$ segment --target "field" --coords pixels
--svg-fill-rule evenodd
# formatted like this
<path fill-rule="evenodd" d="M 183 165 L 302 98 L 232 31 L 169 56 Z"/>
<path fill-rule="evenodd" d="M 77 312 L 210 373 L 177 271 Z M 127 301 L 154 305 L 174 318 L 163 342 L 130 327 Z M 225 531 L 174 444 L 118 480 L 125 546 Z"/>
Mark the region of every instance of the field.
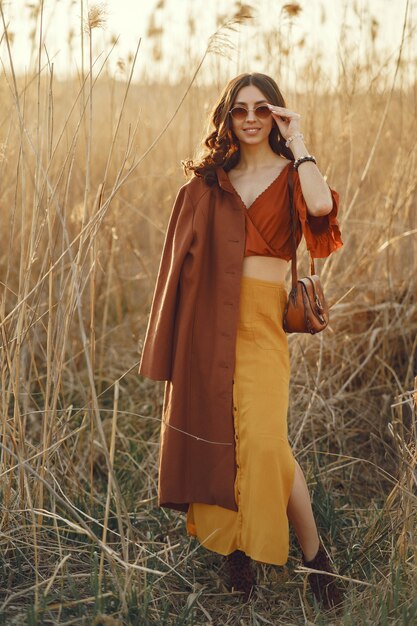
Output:
<path fill-rule="evenodd" d="M 4 19 L 2 44 L 7 59 L 0 80 L 0 225 L 1 431 L 0 446 L 0 624 L 188 625 L 339 624 L 346 626 L 409 626 L 417 623 L 416 389 L 417 385 L 417 114 L 417 81 L 405 84 L 401 49 L 394 56 L 395 75 L 389 79 L 370 48 L 369 62 L 359 65 L 343 49 L 344 69 L 331 92 L 318 59 L 310 59 L 300 77 L 305 89 L 291 92 L 279 79 L 278 52 L 270 39 L 264 43 L 270 54 L 265 65 L 283 89 L 288 104 L 303 115 L 305 141 L 331 186 L 341 195 L 340 222 L 344 247 L 327 259 L 315 261 L 331 308 L 330 328 L 315 336 L 291 335 L 290 441 L 308 482 L 319 530 L 348 589 L 344 612 L 335 619 L 316 608 L 308 592 L 298 545 L 293 535 L 289 563 L 282 568 L 258 564 L 259 597 L 249 606 L 225 588 L 225 563 L 219 555 L 207 551 L 185 533 L 185 515 L 157 507 L 158 444 L 164 385 L 137 376 L 137 369 L 167 221 L 178 188 L 185 181 L 179 161 L 194 156 L 204 135 L 206 117 L 227 77 L 218 72 L 209 84 L 201 79 L 201 58 L 187 58 L 182 78 L 173 85 L 152 80 L 150 74 L 139 83 L 131 80 L 134 68 L 142 62 L 139 47 L 115 77 L 107 69 L 107 56 L 95 58 L 89 45 L 100 26 L 100 13 L 87 20 L 83 66 L 77 79 L 58 80 L 45 54 L 39 57 L 39 68 L 26 76 L 15 73 L 12 48 Z M 210 40 L 207 55 L 220 55 L 227 42 L 227 28 Z M 299 274 L 308 272 L 308 258 L 303 241 L 299 249 Z M 235 26 L 246 19 L 243 13 L 235 17 Z"/>

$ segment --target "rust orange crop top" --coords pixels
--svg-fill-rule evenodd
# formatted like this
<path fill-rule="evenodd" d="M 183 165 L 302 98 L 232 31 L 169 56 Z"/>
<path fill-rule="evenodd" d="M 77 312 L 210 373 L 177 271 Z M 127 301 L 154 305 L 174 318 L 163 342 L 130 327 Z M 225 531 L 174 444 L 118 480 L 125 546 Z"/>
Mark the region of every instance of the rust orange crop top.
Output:
<path fill-rule="evenodd" d="M 260 194 L 247 209 L 223 168 L 217 168 L 218 179 L 221 186 L 226 188 L 234 193 L 245 212 L 246 228 L 246 240 L 244 256 L 256 255 L 276 257 L 291 260 L 292 253 L 290 209 L 289 205 L 288 184 L 289 162 L 273 182 Z M 330 189 L 333 201 L 333 207 L 331 212 L 324 216 L 313 216 L 309 214 L 302 192 L 298 172 L 293 171 L 294 205 L 297 219 L 296 238 L 297 248 L 303 235 L 308 249 L 314 258 L 323 258 L 328 256 L 343 245 L 337 216 L 339 203 L 339 195 L 335 190 Z"/>

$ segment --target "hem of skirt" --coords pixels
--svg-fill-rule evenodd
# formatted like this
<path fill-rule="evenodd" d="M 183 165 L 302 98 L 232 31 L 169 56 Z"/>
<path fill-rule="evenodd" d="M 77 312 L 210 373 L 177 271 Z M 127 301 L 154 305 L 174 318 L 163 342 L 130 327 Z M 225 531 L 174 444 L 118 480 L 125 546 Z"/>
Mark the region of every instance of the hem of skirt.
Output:
<path fill-rule="evenodd" d="M 284 561 L 279 563 L 275 561 L 258 559 L 254 557 L 249 553 L 244 551 L 243 547 L 235 548 L 231 551 L 227 553 L 225 552 L 221 552 L 212 548 L 208 546 L 204 545 L 204 543 L 200 542 L 202 547 L 210 551 L 223 556 L 228 556 L 236 550 L 240 550 L 244 552 L 250 558 L 257 563 L 268 565 L 273 565 L 277 566 L 282 567 L 287 564 L 289 559 L 288 555 Z"/>

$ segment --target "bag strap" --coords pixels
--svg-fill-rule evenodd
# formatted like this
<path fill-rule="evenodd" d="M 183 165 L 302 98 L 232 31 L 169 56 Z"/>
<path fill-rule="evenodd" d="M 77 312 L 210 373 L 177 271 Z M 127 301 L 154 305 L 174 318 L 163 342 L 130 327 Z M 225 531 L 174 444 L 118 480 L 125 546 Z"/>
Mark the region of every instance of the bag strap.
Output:
<path fill-rule="evenodd" d="M 290 165 L 288 172 L 288 185 L 290 212 L 291 217 L 292 243 L 292 259 L 291 263 L 292 279 L 292 289 L 296 288 L 298 278 L 297 275 L 297 260 L 296 251 L 297 247 L 296 242 L 296 227 L 294 206 L 293 195 L 293 176 L 294 168 L 293 161 Z M 310 273 L 311 275 L 315 274 L 314 261 L 310 251 Z"/>

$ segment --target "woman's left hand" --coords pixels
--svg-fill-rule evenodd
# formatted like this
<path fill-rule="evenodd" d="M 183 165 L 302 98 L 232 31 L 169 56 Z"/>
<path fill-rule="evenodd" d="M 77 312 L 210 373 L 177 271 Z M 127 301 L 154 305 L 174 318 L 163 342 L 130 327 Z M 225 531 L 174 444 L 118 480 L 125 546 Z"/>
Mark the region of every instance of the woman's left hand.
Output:
<path fill-rule="evenodd" d="M 274 120 L 278 126 L 281 136 L 286 140 L 295 133 L 300 131 L 300 121 L 301 115 L 297 113 L 286 108 L 275 105 L 267 104 L 270 109 Z"/>

